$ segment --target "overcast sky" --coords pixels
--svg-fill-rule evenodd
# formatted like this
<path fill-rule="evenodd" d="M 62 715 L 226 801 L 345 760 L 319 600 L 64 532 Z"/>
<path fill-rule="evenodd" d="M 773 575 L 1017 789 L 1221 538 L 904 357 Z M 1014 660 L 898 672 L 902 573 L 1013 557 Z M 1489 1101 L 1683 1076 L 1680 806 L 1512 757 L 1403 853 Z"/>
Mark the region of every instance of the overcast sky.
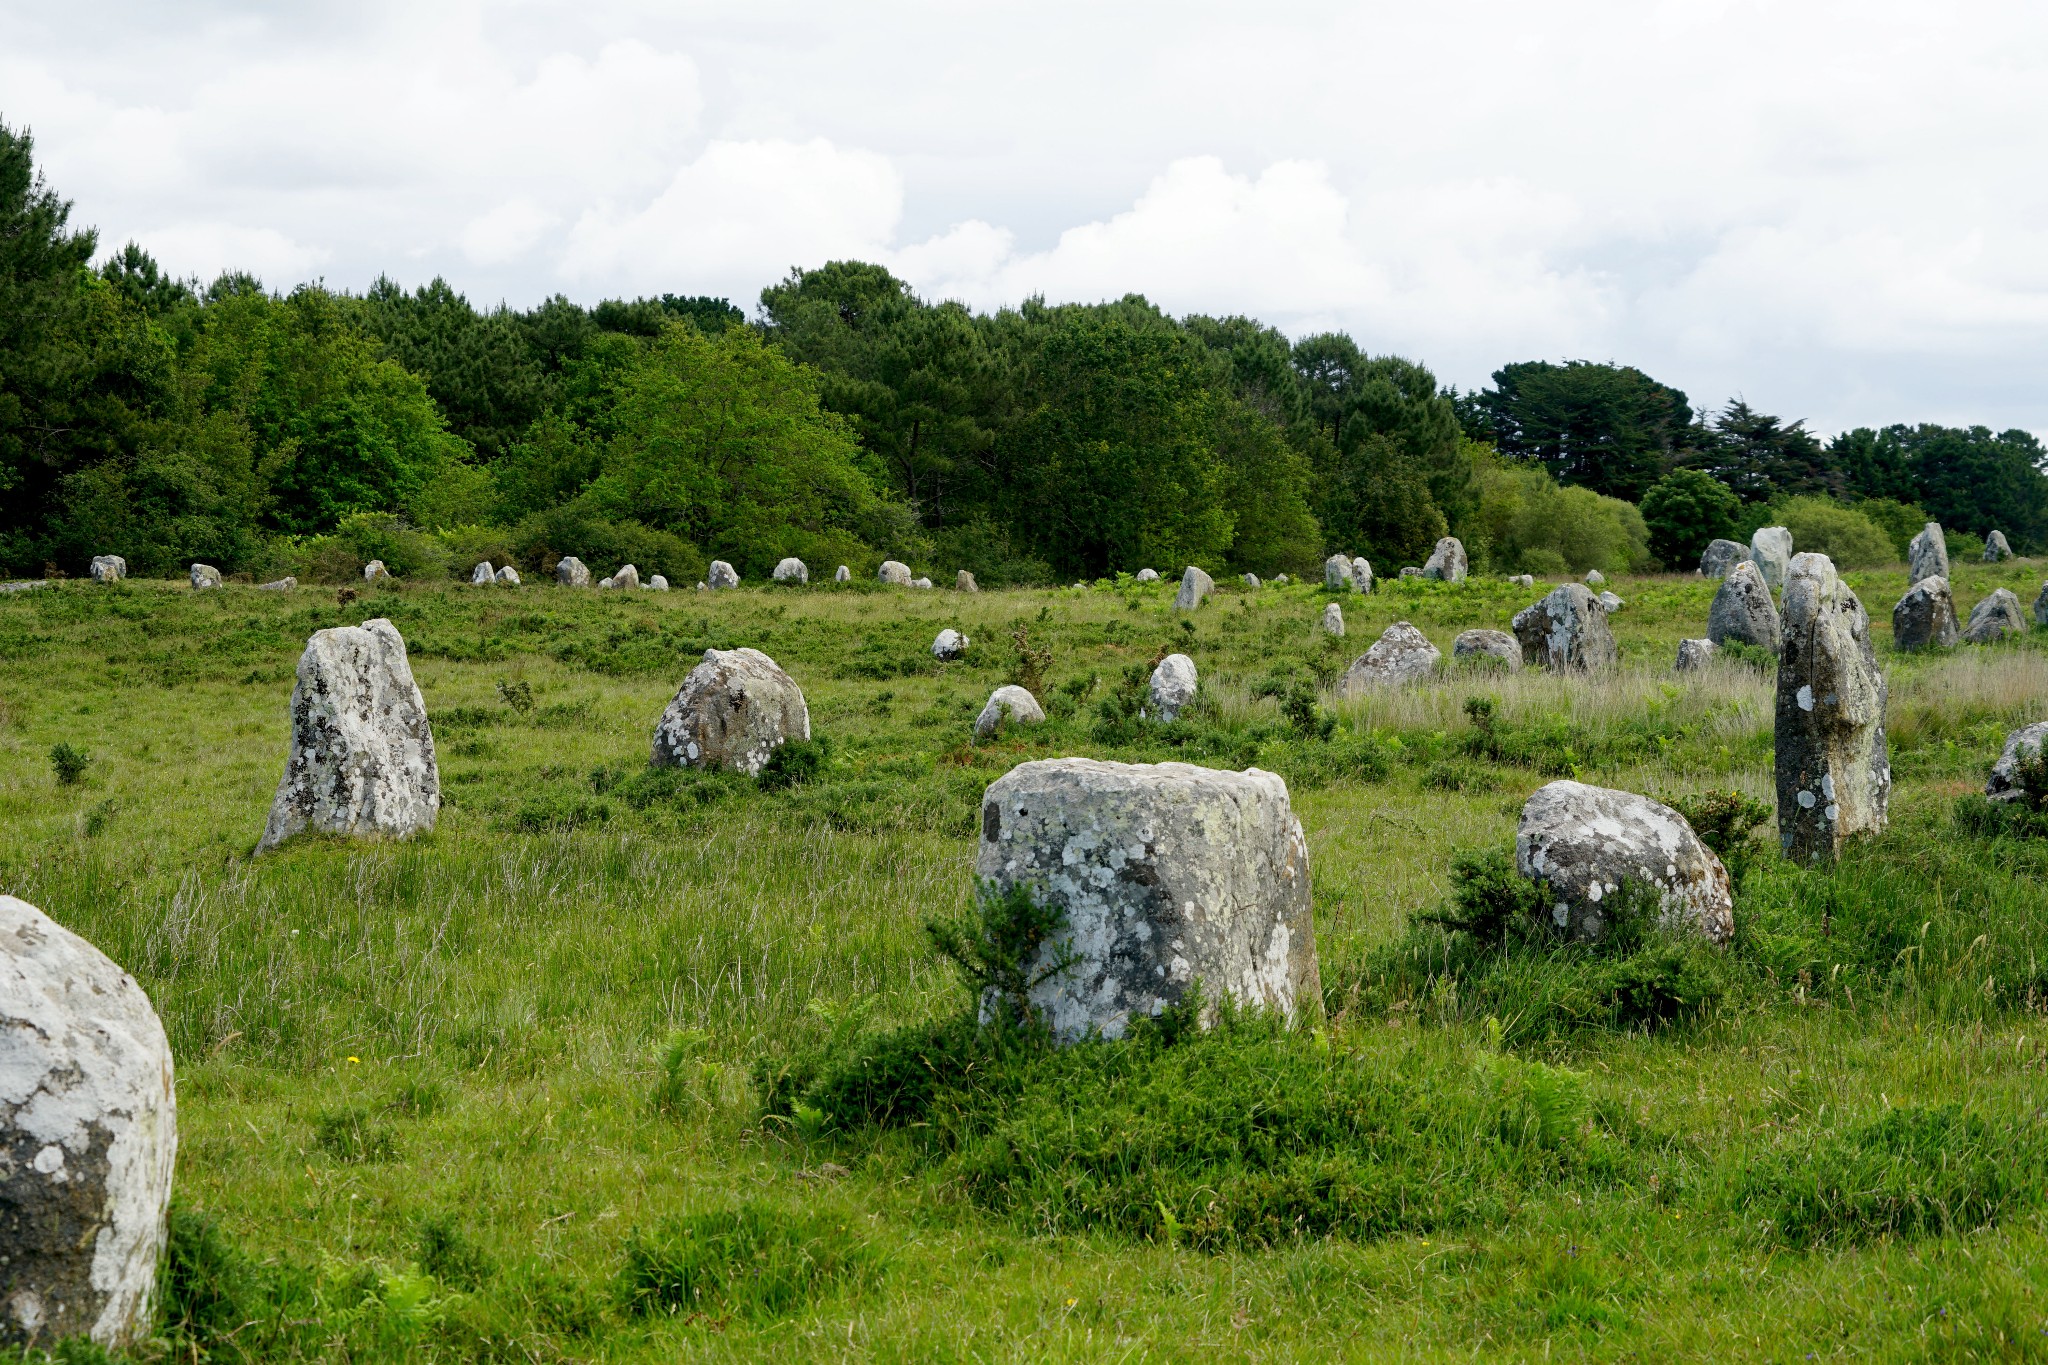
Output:
<path fill-rule="evenodd" d="M 1706 405 L 1734 396 L 1823 430 L 1907 420 L 2048 428 L 2048 4 L 2011 0 L 1732 3 L 1710 0 L 1407 0 L 1397 3 L 776 3 L 98 2 L 0 1 L 0 120 L 32 128 L 49 179 L 111 248 L 134 238 L 180 275 L 247 268 L 276 289 L 310 278 L 358 290 L 383 272 L 410 286 L 442 275 L 480 304 L 668 292 L 725 295 L 753 314 L 761 288 L 796 267 L 849 256 L 885 262 L 925 294 L 992 308 L 1027 296 L 1089 301 L 1140 291 L 1173 312 L 1250 313 L 1295 335 L 1334 327 L 1470 388 L 1508 360 L 1585 358 L 1633 363 Z"/>

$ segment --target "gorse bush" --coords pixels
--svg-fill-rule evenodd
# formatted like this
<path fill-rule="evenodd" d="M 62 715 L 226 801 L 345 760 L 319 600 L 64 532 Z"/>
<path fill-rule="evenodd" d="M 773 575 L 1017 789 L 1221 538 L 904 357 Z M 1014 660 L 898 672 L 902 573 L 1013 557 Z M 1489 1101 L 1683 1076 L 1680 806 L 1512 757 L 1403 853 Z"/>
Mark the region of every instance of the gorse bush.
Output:
<path fill-rule="evenodd" d="M 66 742 L 61 742 L 51 747 L 49 754 L 51 765 L 58 782 L 63 785 L 75 785 L 81 781 L 92 760 L 90 754 Z"/>

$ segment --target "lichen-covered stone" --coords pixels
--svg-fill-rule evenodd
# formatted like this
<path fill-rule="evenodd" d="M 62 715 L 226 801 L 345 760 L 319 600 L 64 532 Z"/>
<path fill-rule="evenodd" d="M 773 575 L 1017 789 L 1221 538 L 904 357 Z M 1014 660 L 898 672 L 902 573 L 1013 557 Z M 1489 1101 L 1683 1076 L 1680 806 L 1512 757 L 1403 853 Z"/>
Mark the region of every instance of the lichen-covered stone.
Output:
<path fill-rule="evenodd" d="M 1419 578 L 1423 576 L 1423 570 L 1418 566 L 1404 566 L 1400 571 L 1400 577 L 1404 579 L 1411 578 Z"/>
<path fill-rule="evenodd" d="M 738 588 L 741 579 L 730 562 L 715 559 L 710 562 L 705 581 L 711 590 L 726 590 Z"/>
<path fill-rule="evenodd" d="M 1190 565 L 1184 571 L 1174 605 L 1177 610 L 1189 611 L 1198 608 L 1206 598 L 1215 591 L 1215 584 L 1209 575 L 1198 567 Z"/>
<path fill-rule="evenodd" d="M 381 559 L 372 559 L 363 568 L 362 575 L 366 583 L 374 583 L 380 580 L 389 580 L 393 577 L 384 563 Z"/>
<path fill-rule="evenodd" d="M 1149 718 L 1162 722 L 1174 721 L 1182 709 L 1192 702 L 1198 692 L 1198 677 L 1195 664 L 1188 655 L 1176 653 L 1166 656 L 1154 670 L 1148 682 L 1148 703 L 1145 714 Z"/>
<path fill-rule="evenodd" d="M 222 584 L 222 574 L 215 566 L 194 562 L 189 569 L 189 581 L 194 590 L 218 589 Z"/>
<path fill-rule="evenodd" d="M 1959 641 L 1959 628 L 1952 592 L 1947 578 L 1937 575 L 1920 580 L 1896 603 L 1892 615 L 1895 648 L 1902 651 L 1952 647 Z"/>
<path fill-rule="evenodd" d="M 1718 646 L 1711 639 L 1686 639 L 1679 642 L 1674 668 L 1676 672 L 1694 671 L 1705 668 L 1718 653 Z"/>
<path fill-rule="evenodd" d="M 0 1346 L 51 1346 L 62 1338 L 85 1336 L 112 1350 L 147 1338 L 173 1180 L 177 1137 L 172 1056 L 162 1024 L 138 983 L 104 954 L 23 900 L 0 894 Z"/>
<path fill-rule="evenodd" d="M 1770 589 L 1777 590 L 1783 589 L 1794 550 L 1793 536 L 1787 527 L 1777 526 L 1759 528 L 1751 537 L 1750 561 L 1755 564 Z"/>
<path fill-rule="evenodd" d="M 423 700 L 411 672 L 404 642 L 392 622 L 379 618 L 354 626 L 314 632 L 299 662 L 291 704 L 292 737 L 286 766 L 258 850 L 268 850 L 305 831 L 353 836 L 405 837 L 434 828 L 440 802 L 437 758 Z"/>
<path fill-rule="evenodd" d="M 628 563 L 617 570 L 612 576 L 611 581 L 616 588 L 622 590 L 638 590 L 641 586 L 640 575 L 635 565 Z"/>
<path fill-rule="evenodd" d="M 517 569 L 509 563 L 499 567 L 495 575 L 498 585 L 516 587 L 521 585 L 521 578 Z"/>
<path fill-rule="evenodd" d="M 1005 722 L 1012 724 L 1039 724 L 1046 719 L 1038 700 L 1025 688 L 1012 684 L 996 688 L 976 720 L 973 732 L 978 740 L 986 740 L 996 733 Z"/>
<path fill-rule="evenodd" d="M 931 652 L 934 658 L 941 661 L 954 661 L 964 656 L 970 644 L 970 638 L 953 628 L 947 628 L 939 632 L 931 646 Z"/>
<path fill-rule="evenodd" d="M 1580 583 L 1561 584 L 1538 602 L 1522 610 L 1512 619 L 1512 628 L 1527 661 L 1553 671 L 1588 671 L 1610 667 L 1618 660 L 1618 649 L 1607 620 L 1607 611 L 1589 589 Z"/>
<path fill-rule="evenodd" d="M 702 661 L 691 671 L 662 715 L 654 731 L 651 761 L 654 765 L 718 769 L 756 775 L 782 743 L 811 738 L 807 705 L 798 684 L 767 655 L 749 647 L 729 651 L 707 650 Z"/>
<path fill-rule="evenodd" d="M 1711 542 L 1702 555 L 1698 571 L 1701 576 L 1718 579 L 1723 577 L 1735 564 L 1749 561 L 1750 551 L 1739 542 L 1723 538 L 1717 538 Z"/>
<path fill-rule="evenodd" d="M 2012 557 L 2013 552 L 2007 539 L 2001 530 L 1993 530 L 1988 534 L 1980 561 L 1987 563 L 1999 562 Z"/>
<path fill-rule="evenodd" d="M 1465 549 L 1458 537 L 1446 536 L 1439 539 L 1423 567 L 1423 577 L 1430 579 L 1453 583 L 1465 581 L 1469 570 L 1469 563 Z"/>
<path fill-rule="evenodd" d="M 808 568 L 802 560 L 794 557 L 785 557 L 778 562 L 772 572 L 772 581 L 779 583 L 790 583 L 805 585 L 809 582 Z"/>
<path fill-rule="evenodd" d="M 1626 601 L 1610 590 L 1604 590 L 1598 595 L 1597 599 L 1610 615 L 1625 608 Z"/>
<path fill-rule="evenodd" d="M 1241 575 L 1241 582 L 1244 587 L 1256 590 L 1263 586 L 1261 581 L 1256 574 L 1248 572 Z"/>
<path fill-rule="evenodd" d="M 1328 591 L 1355 591 L 1351 561 L 1341 554 L 1333 554 L 1326 559 L 1324 567 L 1324 586 Z"/>
<path fill-rule="evenodd" d="M 1441 664 L 1441 653 L 1420 631 L 1407 621 L 1399 621 L 1389 626 L 1367 652 L 1352 662 L 1343 678 L 1347 692 L 1366 688 L 1395 686 L 1430 679 Z"/>
<path fill-rule="evenodd" d="M 884 560 L 879 567 L 876 580 L 885 585 L 909 587 L 912 581 L 912 575 L 908 566 L 898 561 Z"/>
<path fill-rule="evenodd" d="M 1588 571 L 1583 577 L 1582 582 L 1589 587 L 1599 587 L 1607 581 L 1605 576 L 1598 568 Z"/>
<path fill-rule="evenodd" d="M 497 580 L 495 566 L 490 561 L 486 560 L 480 562 L 474 566 L 470 580 L 471 585 L 475 586 L 495 584 Z"/>
<path fill-rule="evenodd" d="M 1710 607 L 1708 618 L 1708 638 L 1718 645 L 1731 640 L 1777 652 L 1781 642 L 1781 617 L 1762 571 L 1752 560 L 1732 565 L 1723 578 Z"/>
<path fill-rule="evenodd" d="M 2023 758 L 2030 759 L 2039 755 L 2048 736 L 2048 721 L 2033 723 L 2010 732 L 2006 738 L 2001 754 L 1991 771 L 1985 787 L 1985 795 L 1993 801 L 2012 801 L 2023 794 L 2017 784 L 2017 769 Z"/>
<path fill-rule="evenodd" d="M 1146 567 L 1140 569 L 1134 576 L 1134 581 L 1140 583 L 1159 582 L 1160 576 L 1156 570 Z"/>
<path fill-rule="evenodd" d="M 1073 758 L 1024 763 L 989 786 L 984 798 L 976 875 L 997 890 L 1020 887 L 1065 912 L 1066 929 L 1039 949 L 1034 976 L 1071 957 L 1071 965 L 1039 982 L 1028 994 L 1032 1011 L 1061 1041 L 1123 1036 L 1134 1019 L 1161 1014 L 1199 983 L 1207 1025 L 1222 997 L 1302 1023 L 1321 1017 L 1321 985 L 1316 956 L 1307 847 L 1281 777 L 1254 769 L 1235 774 L 1183 764 L 1134 765 Z"/>
<path fill-rule="evenodd" d="M 1346 634 L 1345 622 L 1341 606 L 1335 602 L 1329 602 L 1324 608 L 1321 618 L 1321 630 L 1328 635 L 1341 638 Z"/>
<path fill-rule="evenodd" d="M 112 582 L 124 579 L 128 576 L 128 568 L 124 557 L 116 555 L 100 555 L 93 558 L 90 565 L 90 577 L 97 582 Z"/>
<path fill-rule="evenodd" d="M 1469 629 L 1460 633 L 1453 641 L 1452 658 L 1486 657 L 1500 660 L 1513 669 L 1519 669 L 1524 661 L 1522 649 L 1518 640 L 1510 633 L 1493 629 Z"/>
<path fill-rule="evenodd" d="M 586 565 L 576 556 L 564 556 L 555 565 L 555 575 L 558 585 L 566 587 L 585 588 L 591 585 L 591 575 Z"/>
<path fill-rule="evenodd" d="M 1775 717 L 1775 774 L 1781 844 L 1787 855 L 1799 861 L 1832 860 L 1851 836 L 1882 831 L 1887 822 L 1891 775 L 1884 727 L 1887 687 L 1871 646 L 1867 613 L 1825 555 L 1804 552 L 1793 558 L 1786 585 Z"/>
<path fill-rule="evenodd" d="M 1909 583 L 1917 583 L 1927 578 L 1938 576 L 1949 580 L 1951 576 L 1944 532 L 1938 522 L 1928 521 L 1910 543 L 1908 551 Z"/>
<path fill-rule="evenodd" d="M 2017 596 L 2008 589 L 1998 588 L 1974 607 L 1961 635 L 1962 642 L 1970 644 L 1989 644 L 2010 635 L 2023 635 L 2027 629 L 2027 621 Z"/>
<path fill-rule="evenodd" d="M 664 575 L 656 574 L 649 579 L 645 585 L 648 590 L 665 592 L 671 590 L 671 585 Z"/>
<path fill-rule="evenodd" d="M 1352 579 L 1355 592 L 1370 594 L 1373 590 L 1374 576 L 1371 564 L 1365 557 L 1359 556 L 1352 559 Z"/>
<path fill-rule="evenodd" d="M 1643 795 L 1567 781 L 1555 781 L 1537 790 L 1523 807 L 1516 837 L 1517 868 L 1523 876 L 1543 882 L 1551 895 L 1548 910 L 1554 927 L 1579 940 L 1596 940 L 1607 930 L 1612 899 L 1628 881 L 1655 890 L 1665 928 L 1690 930 L 1716 943 L 1727 943 L 1734 929 L 1731 884 L 1724 866 L 1679 813 Z"/>
<path fill-rule="evenodd" d="M 851 581 L 852 576 L 850 567 L 846 565 L 840 565 L 835 569 L 834 581 L 843 583 Z"/>
<path fill-rule="evenodd" d="M 963 569 L 956 572 L 955 591 L 971 594 L 978 594 L 979 590 L 978 583 L 973 573 L 967 570 Z"/>
<path fill-rule="evenodd" d="M 297 583 L 295 576 L 287 576 L 281 579 L 258 585 L 256 590 L 280 592 L 288 592 L 296 589 Z"/>

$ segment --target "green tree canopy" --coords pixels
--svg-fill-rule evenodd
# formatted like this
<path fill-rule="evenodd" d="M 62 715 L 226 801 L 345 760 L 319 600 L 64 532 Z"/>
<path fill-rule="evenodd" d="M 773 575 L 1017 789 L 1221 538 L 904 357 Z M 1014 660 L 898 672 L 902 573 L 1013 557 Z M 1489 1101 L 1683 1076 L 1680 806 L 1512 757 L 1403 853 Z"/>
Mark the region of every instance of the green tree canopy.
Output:
<path fill-rule="evenodd" d="M 1560 482 L 1585 486 L 1603 494 L 1635 501 L 1661 477 L 1689 438 L 1693 417 L 1686 395 L 1631 367 L 1608 363 L 1531 361 L 1507 365 L 1493 373 L 1493 387 L 1476 395 L 1475 406 L 1488 417 L 1496 448 L 1511 458 L 1541 461 Z"/>
<path fill-rule="evenodd" d="M 1683 467 L 1672 471 L 1646 490 L 1639 507 L 1649 534 L 1651 548 L 1667 569 L 1681 571 L 1697 563 L 1710 541 L 1731 535 L 1741 510 L 1741 501 L 1734 492 L 1703 471 Z"/>

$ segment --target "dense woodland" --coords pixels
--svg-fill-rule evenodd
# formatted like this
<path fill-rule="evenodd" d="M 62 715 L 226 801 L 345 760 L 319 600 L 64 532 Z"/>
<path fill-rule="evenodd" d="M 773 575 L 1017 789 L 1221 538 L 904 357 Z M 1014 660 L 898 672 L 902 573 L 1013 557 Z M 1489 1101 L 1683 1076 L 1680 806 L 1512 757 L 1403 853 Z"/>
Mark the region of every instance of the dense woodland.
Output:
<path fill-rule="evenodd" d="M 1329 550 L 1364 554 L 1390 569 L 1419 562 L 1447 530 L 1463 538 L 1478 568 L 1510 573 L 1690 567 L 1707 540 L 1778 522 L 1847 565 L 1887 562 L 1928 517 L 1963 539 L 2001 528 L 2021 553 L 2048 550 L 2048 483 L 2041 444 L 2029 432 L 1901 424 L 1822 437 L 1734 398 L 1715 410 L 1625 364 L 1507 363 L 1476 393 L 1443 386 L 1422 363 L 1369 352 L 1341 332 L 1294 339 L 1249 318 L 1171 317 L 1138 295 L 1089 306 L 1028 301 L 988 315 L 920 298 L 882 267 L 851 261 L 798 270 L 763 291 L 754 320 L 725 299 L 679 296 L 480 310 L 440 280 L 413 290 L 382 279 L 360 296 L 309 283 L 279 294 L 245 273 L 181 282 L 132 244 L 109 256 L 36 170 L 29 134 L 0 126 L 0 573 L 80 573 L 94 553 L 121 553 L 139 575 L 173 575 L 200 559 L 233 574 L 344 577 L 375 556 L 401 575 L 461 573 L 485 557 L 543 570 L 564 553 L 694 582 L 714 555 L 759 579 L 785 554 L 868 572 L 885 555 L 1003 585 L 1198 563 L 1218 571 L 1312 573 Z"/>

